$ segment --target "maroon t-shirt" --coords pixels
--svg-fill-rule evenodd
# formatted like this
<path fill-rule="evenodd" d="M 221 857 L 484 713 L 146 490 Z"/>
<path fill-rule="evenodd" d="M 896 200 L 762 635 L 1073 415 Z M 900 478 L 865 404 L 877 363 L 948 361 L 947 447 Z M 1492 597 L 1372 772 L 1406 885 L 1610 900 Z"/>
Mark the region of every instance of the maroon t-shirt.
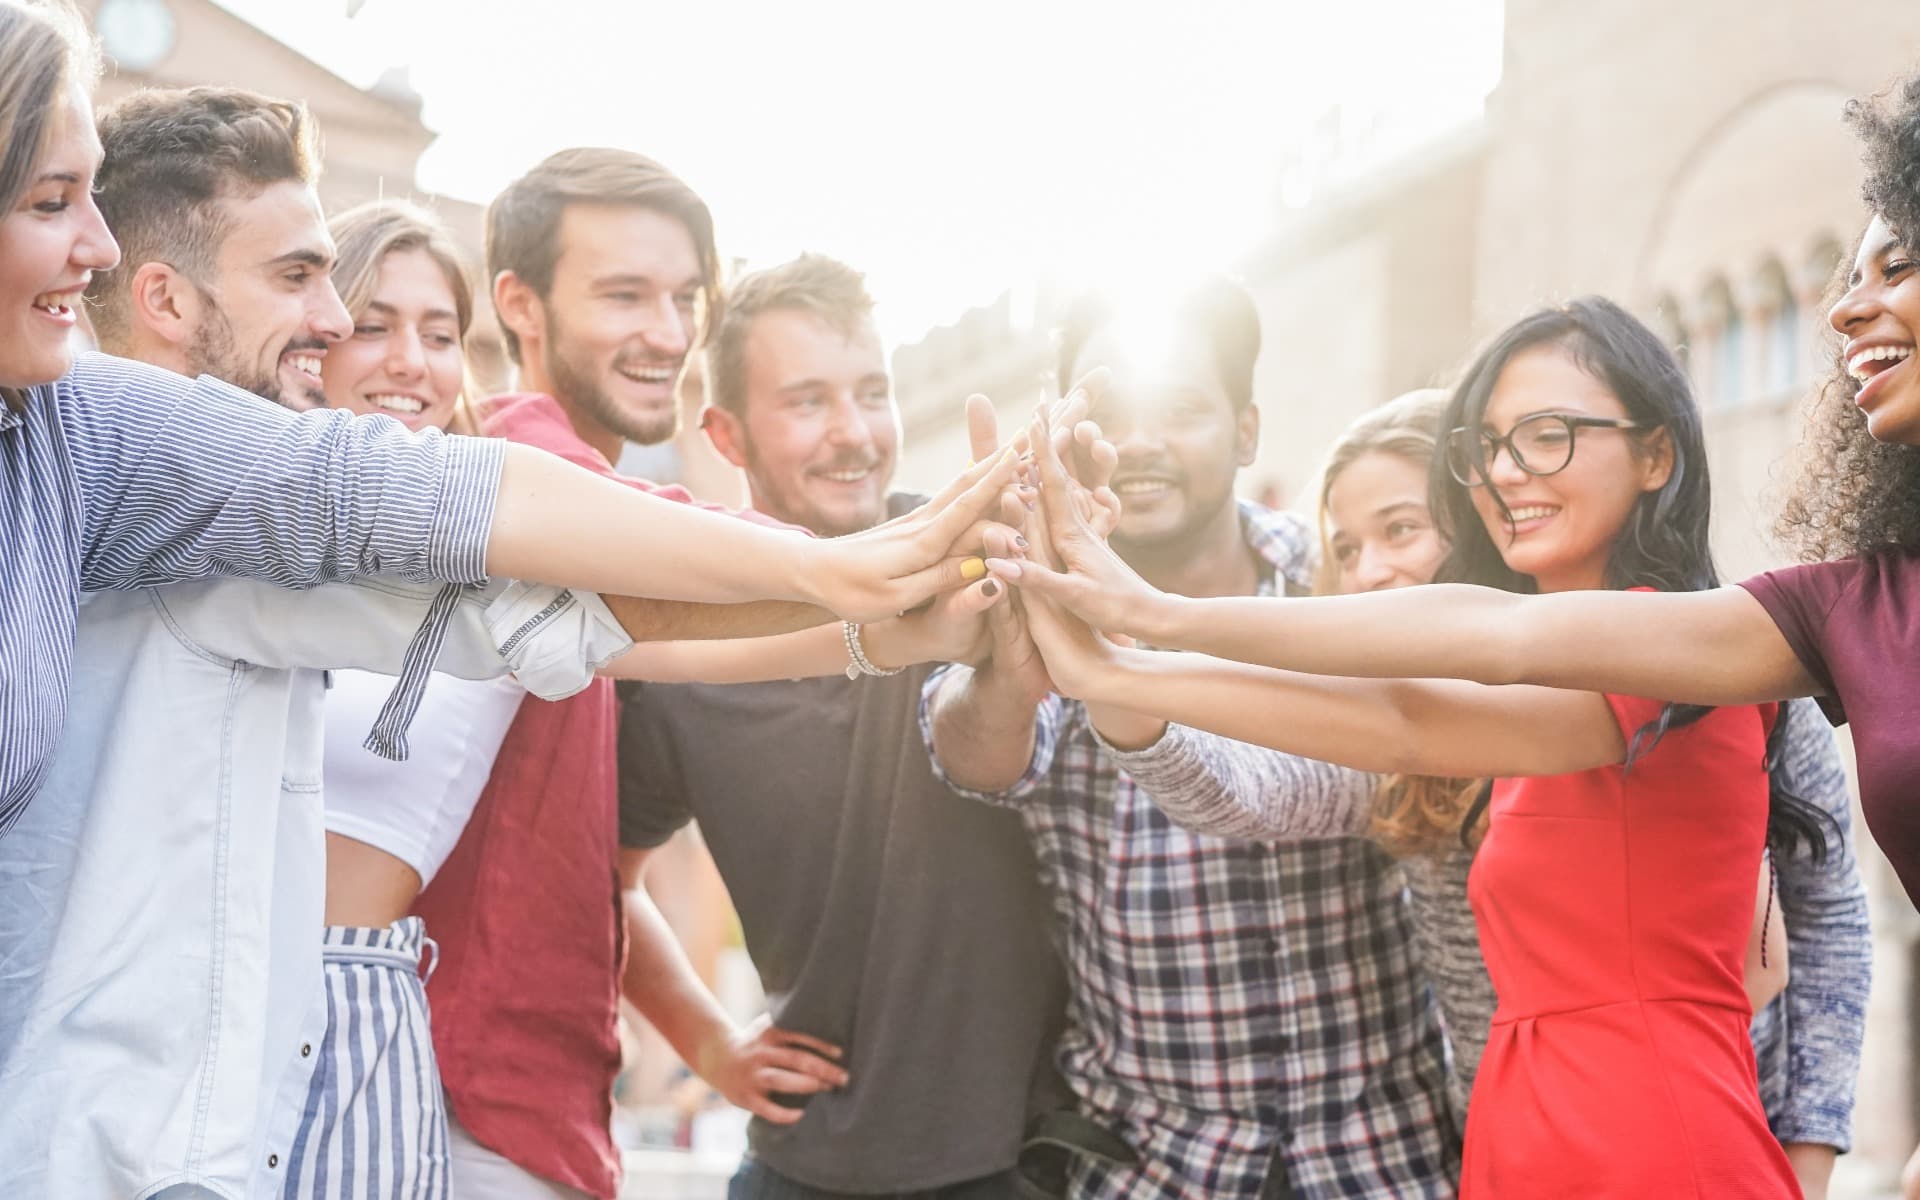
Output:
<path fill-rule="evenodd" d="M 1856 750 L 1863 811 L 1869 829 L 1897 871 L 1910 898 L 1920 906 L 1920 552 L 1901 550 L 1768 572 L 1741 584 L 1761 603 L 1824 694 L 1820 701 L 1830 720 L 1851 725 Z"/>

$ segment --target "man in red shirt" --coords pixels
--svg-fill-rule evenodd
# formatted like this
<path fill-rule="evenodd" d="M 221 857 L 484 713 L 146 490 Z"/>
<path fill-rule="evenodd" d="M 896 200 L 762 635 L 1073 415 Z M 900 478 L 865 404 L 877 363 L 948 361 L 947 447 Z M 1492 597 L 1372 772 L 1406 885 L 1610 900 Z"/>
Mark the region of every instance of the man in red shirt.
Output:
<path fill-rule="evenodd" d="M 451 1114 L 453 1194 L 471 1198 L 616 1197 L 621 1169 L 610 1131 L 612 1085 L 620 1066 L 617 1009 L 625 936 L 620 910 L 615 757 L 617 712 L 612 685 L 604 680 L 562 703 L 525 699 L 464 835 L 416 907 L 439 945 L 439 963 L 429 985 L 435 1048 Z M 688 493 L 618 476 L 612 467 L 625 440 L 656 444 L 672 436 L 677 421 L 674 387 L 683 363 L 722 304 L 710 213 L 695 193 L 658 163 L 619 149 L 572 149 L 553 155 L 506 189 L 488 209 L 486 241 L 494 301 L 523 390 L 494 400 L 482 410 L 485 433 L 532 444 L 618 481 L 689 502 Z M 826 615 L 807 605 L 769 602 L 716 607 L 660 606 L 656 632 L 661 638 L 776 633 L 818 624 Z"/>

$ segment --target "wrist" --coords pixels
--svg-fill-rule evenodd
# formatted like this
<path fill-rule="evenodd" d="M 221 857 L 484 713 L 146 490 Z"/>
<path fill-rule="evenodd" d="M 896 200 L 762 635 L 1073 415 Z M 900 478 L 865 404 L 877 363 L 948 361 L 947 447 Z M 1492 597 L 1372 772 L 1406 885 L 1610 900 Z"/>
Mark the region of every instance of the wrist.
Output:
<path fill-rule="evenodd" d="M 1136 618 L 1124 632 L 1154 647 L 1167 648 L 1181 648 L 1183 641 L 1188 598 L 1172 593 L 1155 591 L 1149 600 L 1135 608 Z"/>
<path fill-rule="evenodd" d="M 869 662 L 878 669 L 891 672 L 929 660 L 914 632 L 915 620 L 911 617 L 896 617 L 860 626 L 860 643 Z"/>

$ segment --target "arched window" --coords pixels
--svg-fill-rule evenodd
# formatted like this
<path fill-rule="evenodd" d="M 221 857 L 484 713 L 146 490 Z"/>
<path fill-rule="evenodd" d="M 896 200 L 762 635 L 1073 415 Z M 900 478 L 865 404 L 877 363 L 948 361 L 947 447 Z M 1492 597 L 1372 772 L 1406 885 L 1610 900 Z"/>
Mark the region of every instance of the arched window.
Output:
<path fill-rule="evenodd" d="M 1784 269 L 1777 259 L 1769 259 L 1763 266 L 1756 282 L 1756 295 L 1759 310 L 1765 313 L 1763 374 L 1760 391 L 1764 397 L 1775 398 L 1790 395 L 1803 381 L 1803 345 L 1802 311 Z"/>
<path fill-rule="evenodd" d="M 1719 406 L 1732 406 L 1744 402 L 1748 391 L 1745 369 L 1746 342 L 1744 325 L 1730 287 L 1724 278 L 1716 278 L 1706 289 L 1702 299 L 1703 325 L 1712 332 L 1711 392 L 1701 398 Z"/>

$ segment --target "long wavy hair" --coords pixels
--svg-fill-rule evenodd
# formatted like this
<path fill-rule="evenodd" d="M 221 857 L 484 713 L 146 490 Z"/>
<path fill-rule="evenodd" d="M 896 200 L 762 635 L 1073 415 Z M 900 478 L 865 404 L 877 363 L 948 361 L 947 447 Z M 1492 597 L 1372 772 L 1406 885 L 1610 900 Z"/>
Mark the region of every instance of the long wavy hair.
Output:
<path fill-rule="evenodd" d="M 1347 467 L 1368 454 L 1391 454 L 1427 471 L 1436 455 L 1443 412 L 1449 400 L 1447 390 L 1435 388 L 1407 393 L 1362 415 L 1339 436 L 1329 450 L 1320 471 L 1317 493 L 1320 552 L 1315 581 L 1316 594 L 1331 595 L 1340 592 L 1338 567 L 1332 552 L 1328 508 L 1332 487 Z M 1454 848 L 1454 835 L 1462 829 L 1465 814 L 1477 797 L 1480 781 L 1404 774 L 1391 776 L 1383 782 L 1373 801 L 1368 836 L 1395 857 L 1442 856 Z"/>
<path fill-rule="evenodd" d="M 1618 398 L 1630 418 L 1653 428 L 1633 434 L 1637 454 L 1646 452 L 1662 430 L 1672 445 L 1673 467 L 1663 486 L 1640 497 L 1615 539 L 1606 566 L 1605 586 L 1615 589 L 1647 587 L 1665 591 L 1707 590 L 1720 586 L 1710 547 L 1710 489 L 1702 422 L 1683 369 L 1659 337 L 1620 306 L 1603 297 L 1589 296 L 1534 312 L 1508 327 L 1483 349 L 1454 388 L 1442 419 L 1442 428 L 1480 428 L 1492 392 L 1507 365 L 1523 351 L 1554 346 Z M 1537 591 L 1534 579 L 1510 568 L 1474 506 L 1469 489 L 1454 480 L 1442 456 L 1436 455 L 1429 472 L 1433 514 L 1451 545 L 1436 574 L 1436 581 L 1470 583 L 1529 593 Z M 1806 844 L 1817 862 L 1825 857 L 1829 819 L 1823 811 L 1785 788 L 1778 767 L 1785 720 L 1775 720 L 1764 759 L 1770 778 L 1768 845 L 1781 855 Z M 1698 721 L 1711 707 L 1668 703 L 1658 717 L 1628 737 L 1627 769 L 1670 731 Z M 1483 784 L 1460 831 L 1464 842 L 1491 802 L 1491 784 Z"/>
<path fill-rule="evenodd" d="M 1846 371 L 1841 340 L 1829 330 L 1830 368 L 1807 407 L 1804 430 L 1793 455 L 1789 483 L 1775 527 L 1776 534 L 1805 561 L 1820 561 L 1920 545 L 1920 447 L 1875 441 L 1854 401 L 1861 385 Z M 1920 74 L 1915 74 L 1879 97 L 1850 102 L 1845 118 L 1862 142 L 1866 170 L 1862 191 L 1869 207 L 1883 218 L 1910 253 L 1920 253 Z M 1829 287 L 1825 310 L 1844 292 L 1847 264 L 1843 262 Z"/>

